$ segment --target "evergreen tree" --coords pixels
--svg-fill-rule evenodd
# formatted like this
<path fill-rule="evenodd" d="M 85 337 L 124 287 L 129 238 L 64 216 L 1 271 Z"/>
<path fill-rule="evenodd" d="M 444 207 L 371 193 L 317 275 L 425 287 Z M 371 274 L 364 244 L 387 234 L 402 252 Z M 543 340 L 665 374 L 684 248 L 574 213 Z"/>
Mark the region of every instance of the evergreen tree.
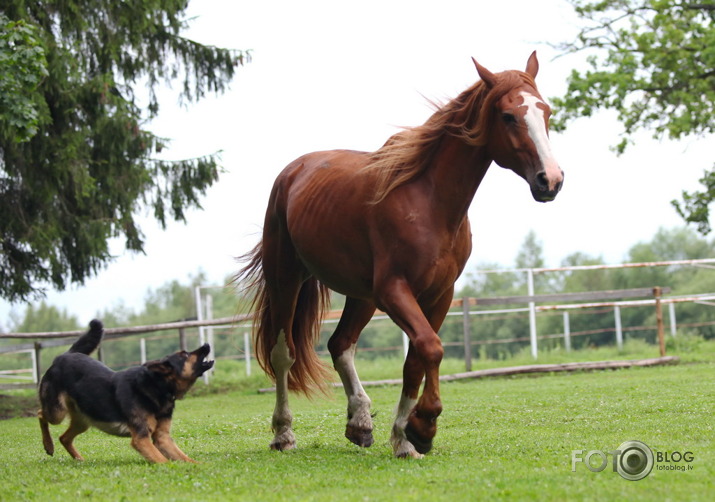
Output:
<path fill-rule="evenodd" d="M 158 87 L 176 80 L 181 83 L 180 98 L 188 104 L 211 92 L 222 93 L 248 56 L 244 52 L 205 46 L 181 35 L 188 23 L 184 16 L 188 0 L 139 0 L 130 2 L 106 0 L 33 1 L 3 0 L 0 18 L 0 231 L 0 296 L 15 302 L 38 296 L 47 284 L 63 290 L 69 283 L 81 283 L 112 259 L 107 244 L 111 237 L 123 237 L 128 251 L 143 251 L 144 237 L 135 217 L 148 209 L 164 227 L 167 219 L 184 220 L 186 208 L 200 207 L 199 198 L 217 179 L 219 170 L 217 154 L 173 163 L 155 158 L 168 142 L 143 127 L 159 113 Z M 135 91 L 145 85 L 149 97 Z"/>

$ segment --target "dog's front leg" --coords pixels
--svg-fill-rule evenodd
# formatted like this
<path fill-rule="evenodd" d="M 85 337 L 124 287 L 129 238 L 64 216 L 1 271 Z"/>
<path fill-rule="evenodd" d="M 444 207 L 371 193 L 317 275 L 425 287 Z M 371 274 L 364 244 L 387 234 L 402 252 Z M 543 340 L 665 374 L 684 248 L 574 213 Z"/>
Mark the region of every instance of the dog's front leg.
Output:
<path fill-rule="evenodd" d="M 172 460 L 179 460 L 194 463 L 198 463 L 186 455 L 175 443 L 170 434 L 171 424 L 171 419 L 163 419 L 158 422 L 157 427 L 153 435 L 153 441 L 157 448 L 168 458 Z"/>
<path fill-rule="evenodd" d="M 80 416 L 72 415 L 71 418 L 69 427 L 65 433 L 59 437 L 60 442 L 71 456 L 75 459 L 80 461 L 84 459 L 74 446 L 73 441 L 78 435 L 88 430 L 89 426 Z"/>
<path fill-rule="evenodd" d="M 154 463 L 165 463 L 169 461 L 157 448 L 153 443 L 149 434 L 147 431 L 138 432 L 135 428 L 130 429 L 131 437 L 131 446 L 136 450 L 147 460 Z"/>

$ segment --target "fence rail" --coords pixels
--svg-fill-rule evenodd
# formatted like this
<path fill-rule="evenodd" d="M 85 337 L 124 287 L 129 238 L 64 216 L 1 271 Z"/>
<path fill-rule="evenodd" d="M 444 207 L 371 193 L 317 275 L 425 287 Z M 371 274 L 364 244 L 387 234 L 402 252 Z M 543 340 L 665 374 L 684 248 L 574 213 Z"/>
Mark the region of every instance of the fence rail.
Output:
<path fill-rule="evenodd" d="M 529 313 L 530 309 L 541 312 L 601 307 L 614 307 L 652 304 L 656 306 L 658 323 L 657 327 L 661 356 L 665 355 L 662 315 L 660 311 L 661 304 L 690 301 L 706 302 L 715 299 L 715 294 L 670 298 L 661 298 L 670 288 L 646 288 L 568 293 L 484 298 L 459 298 L 452 301 L 453 310 L 461 307 L 460 311 L 451 311 L 449 315 L 463 315 L 464 342 L 445 342 L 445 346 L 464 345 L 465 371 L 471 371 L 471 347 L 475 345 L 530 341 L 535 353 L 534 336 L 492 340 L 471 340 L 471 318 L 485 314 L 520 311 Z M 178 331 L 180 348 L 186 349 L 185 330 L 196 328 L 235 328 L 241 326 L 250 327 L 253 315 L 246 314 L 230 317 L 199 320 L 189 320 L 141 326 L 105 328 L 105 339 L 110 340 L 165 331 Z M 39 357 L 43 348 L 70 345 L 86 330 L 61 332 L 13 333 L 0 333 L 0 338 L 33 341 L 9 347 L 0 347 L 0 354 L 24 351 L 30 353 L 32 358 L 32 377 L 35 384 L 39 381 L 42 370 Z M 538 339 L 564 338 L 567 351 L 570 347 L 570 337 L 589 334 L 593 331 L 571 333 L 566 326 L 563 334 L 537 336 Z M 494 310 L 474 310 L 470 307 L 517 304 L 528 303 L 530 308 Z M 327 313 L 325 323 L 336 322 L 343 311 L 334 310 Z M 244 355 L 248 366 L 251 352 L 247 334 L 244 334 Z M 602 299 L 633 298 L 652 297 L 648 299 L 599 302 L 592 301 Z M 618 319 L 616 327 L 617 343 L 622 345 L 622 330 Z M 385 319 L 389 317 L 383 312 L 377 311 L 373 319 Z M 585 303 L 553 304 L 544 305 L 545 302 L 565 302 L 589 301 Z M 398 346 L 371 350 L 400 350 Z M 14 384 L 0 384 L 0 388 L 9 388 Z M 145 346 L 142 339 L 142 357 L 145 358 Z M 406 350 L 407 342 L 401 347 Z"/>
<path fill-rule="evenodd" d="M 714 269 L 715 258 L 706 259 L 580 266 L 550 268 L 478 271 L 484 273 L 526 272 L 529 295 L 504 297 L 456 299 L 452 302 L 452 309 L 460 308 L 461 312 L 450 311 L 449 316 L 462 316 L 464 341 L 448 345 L 463 345 L 467 370 L 471 370 L 471 346 L 477 344 L 506 343 L 512 341 L 529 341 L 534 359 L 538 355 L 537 340 L 563 337 L 566 349 L 570 350 L 570 337 L 603 331 L 592 330 L 570 333 L 568 315 L 570 310 L 603 308 L 614 309 L 616 340 L 619 346 L 622 342 L 622 332 L 636 329 L 632 327 L 624 330 L 620 325 L 620 307 L 651 305 L 655 306 L 660 352 L 664 354 L 662 305 L 669 305 L 671 333 L 675 334 L 676 326 L 673 308 L 675 304 L 689 302 L 705 305 L 715 305 L 715 293 L 666 298 L 661 295 L 669 293 L 669 288 L 642 288 L 630 290 L 614 290 L 578 293 L 534 294 L 534 275 L 551 272 L 670 266 L 693 266 Z M 199 288 L 196 288 L 197 320 L 189 320 L 145 326 L 110 328 L 105 329 L 105 339 L 109 340 L 150 333 L 177 330 L 179 335 L 179 347 L 186 349 L 186 330 L 198 328 L 200 342 L 207 331 L 211 337 L 211 328 L 250 326 L 252 315 L 243 315 L 213 319 L 209 308 L 204 311 Z M 530 332 L 528 337 L 518 337 L 508 340 L 470 340 L 471 321 L 479 315 L 509 313 L 528 312 Z M 41 373 L 40 351 L 45 348 L 72 344 L 85 330 L 61 332 L 19 333 L 0 333 L 0 339 L 28 340 L 11 347 L 0 347 L 0 354 L 26 352 L 31 355 L 33 380 L 37 382 Z M 537 335 L 536 328 L 536 313 L 554 312 L 563 311 L 564 321 L 564 334 Z M 528 307 L 481 310 L 482 306 L 520 304 Z M 244 355 L 250 369 L 250 350 L 248 335 L 244 332 Z M 329 311 L 324 323 L 336 323 L 342 311 Z M 386 313 L 377 311 L 373 320 L 388 318 Z M 404 336 L 402 349 L 406 351 L 407 343 Z M 396 349 L 400 347 L 388 347 L 380 350 Z M 7 384 L 0 384 L 0 388 L 6 388 Z"/>

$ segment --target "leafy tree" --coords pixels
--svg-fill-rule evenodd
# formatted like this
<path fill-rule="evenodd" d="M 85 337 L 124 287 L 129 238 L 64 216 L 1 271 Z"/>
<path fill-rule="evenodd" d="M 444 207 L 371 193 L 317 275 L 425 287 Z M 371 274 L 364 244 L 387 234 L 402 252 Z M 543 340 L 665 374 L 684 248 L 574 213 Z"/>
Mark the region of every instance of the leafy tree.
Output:
<path fill-rule="evenodd" d="M 169 142 L 151 133 L 144 125 L 159 113 L 158 87 L 167 82 L 180 81 L 179 98 L 185 103 L 196 101 L 209 92 L 223 93 L 238 67 L 248 61 L 245 52 L 205 46 L 182 36 L 188 0 L 138 0 L 130 3 L 105 0 L 34 1 L 4 0 L 0 20 L 0 206 L 0 296 L 12 301 L 37 297 L 48 283 L 61 290 L 69 283 L 81 283 L 111 260 L 107 240 L 121 236 L 128 251 L 142 252 L 145 239 L 135 217 L 147 209 L 164 226 L 168 218 L 184 221 L 186 208 L 200 207 L 199 197 L 218 179 L 218 154 L 187 160 L 169 162 L 156 157 Z M 139 85 L 146 86 L 147 96 L 135 91 Z"/>
<path fill-rule="evenodd" d="M 574 41 L 559 46 L 563 53 L 587 52 L 590 69 L 584 72 L 574 70 L 568 80 L 568 88 L 564 97 L 554 99 L 553 103 L 558 110 L 558 119 L 551 123 L 556 130 L 562 130 L 568 122 L 578 117 L 590 116 L 599 109 L 614 109 L 624 127 L 624 134 L 616 149 L 620 154 L 624 151 L 635 132 L 641 129 L 652 130 L 655 137 L 677 139 L 690 135 L 706 136 L 715 132 L 715 3 L 711 0 L 569 0 L 578 16 L 586 22 Z M 708 206 L 715 198 L 715 170 L 709 170 L 701 180 L 704 190 L 691 193 L 683 192 L 683 201 L 673 201 L 674 206 L 685 220 L 696 224 L 699 231 L 705 235 L 710 231 Z"/>

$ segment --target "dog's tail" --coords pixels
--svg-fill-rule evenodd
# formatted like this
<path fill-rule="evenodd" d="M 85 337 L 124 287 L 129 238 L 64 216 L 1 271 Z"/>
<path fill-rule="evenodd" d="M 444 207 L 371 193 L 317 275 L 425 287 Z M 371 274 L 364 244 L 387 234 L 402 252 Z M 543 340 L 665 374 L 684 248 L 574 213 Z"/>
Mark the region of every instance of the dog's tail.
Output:
<path fill-rule="evenodd" d="M 89 355 L 98 347 L 101 341 L 104 331 L 102 322 L 96 319 L 91 321 L 89 326 L 90 328 L 88 332 L 80 337 L 70 348 L 68 352 L 74 352 Z"/>

